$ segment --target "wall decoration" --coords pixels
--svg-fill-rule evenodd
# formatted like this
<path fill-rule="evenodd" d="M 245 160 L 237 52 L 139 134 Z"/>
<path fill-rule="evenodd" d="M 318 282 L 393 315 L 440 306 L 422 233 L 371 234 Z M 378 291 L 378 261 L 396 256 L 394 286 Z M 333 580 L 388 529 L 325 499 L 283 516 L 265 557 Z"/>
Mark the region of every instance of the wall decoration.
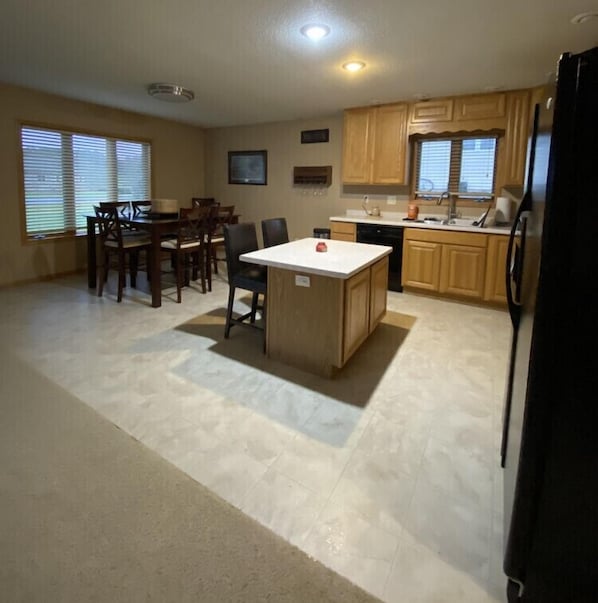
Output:
<path fill-rule="evenodd" d="M 234 184 L 267 185 L 267 150 L 260 150 L 258 151 L 228 151 L 228 184 Z"/>

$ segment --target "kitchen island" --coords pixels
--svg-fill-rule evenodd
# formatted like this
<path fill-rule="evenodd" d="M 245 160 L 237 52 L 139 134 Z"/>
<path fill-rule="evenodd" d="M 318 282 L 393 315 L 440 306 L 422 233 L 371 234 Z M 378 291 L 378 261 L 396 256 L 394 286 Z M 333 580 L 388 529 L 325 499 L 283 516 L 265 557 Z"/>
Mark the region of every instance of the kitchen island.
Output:
<path fill-rule="evenodd" d="M 327 252 L 316 252 L 316 246 L 323 239 L 308 238 L 240 255 L 241 260 L 268 267 L 268 283 L 266 325 L 266 352 L 269 357 L 322 376 L 331 377 L 344 365 L 375 328 L 386 312 L 388 277 L 388 255 L 392 252 L 392 247 L 330 240 L 326 240 Z"/>

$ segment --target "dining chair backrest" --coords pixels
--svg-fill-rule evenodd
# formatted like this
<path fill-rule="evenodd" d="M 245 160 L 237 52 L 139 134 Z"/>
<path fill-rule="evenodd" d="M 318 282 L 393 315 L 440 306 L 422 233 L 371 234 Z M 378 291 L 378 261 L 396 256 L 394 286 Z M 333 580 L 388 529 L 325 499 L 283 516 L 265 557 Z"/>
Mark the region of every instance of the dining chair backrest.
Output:
<path fill-rule="evenodd" d="M 229 283 L 233 282 L 234 278 L 243 268 L 248 266 L 248 264 L 240 260 L 239 256 L 248 252 L 258 250 L 258 245 L 257 236 L 255 223 L 246 222 L 237 224 L 224 224 L 224 238 L 227 261 L 227 266 Z"/>
<path fill-rule="evenodd" d="M 218 205 L 218 204 L 215 199 L 216 198 L 199 198 L 196 197 L 192 198 L 192 207 L 208 207 L 212 205 Z"/>
<path fill-rule="evenodd" d="M 108 201 L 104 202 L 99 202 L 99 207 L 104 208 L 116 208 L 117 212 L 121 215 L 123 215 L 127 213 L 129 206 L 129 202 L 121 201 Z"/>
<path fill-rule="evenodd" d="M 152 202 L 150 201 L 152 200 L 137 200 L 131 202 L 134 216 L 138 216 L 143 210 L 143 208 L 151 207 Z"/>
<path fill-rule="evenodd" d="M 103 244 L 121 249 L 123 248 L 123 240 L 118 208 L 116 205 L 102 205 L 94 206 L 94 210 L 99 228 L 99 234 Z"/>
<path fill-rule="evenodd" d="M 177 237 L 177 248 L 182 248 L 199 244 L 202 249 L 206 243 L 209 243 L 210 229 L 210 219 L 211 211 L 210 207 L 196 207 L 192 208 L 180 208 L 178 232 Z"/>
<path fill-rule="evenodd" d="M 211 208 L 211 235 L 214 243 L 219 244 L 223 243 L 223 225 L 232 223 L 233 219 L 235 206 L 227 206 L 213 205 Z"/>
<path fill-rule="evenodd" d="M 232 223 L 233 218 L 235 209 L 235 205 L 221 206 L 220 204 L 218 207 L 218 217 L 220 224 L 228 224 Z"/>
<path fill-rule="evenodd" d="M 264 247 L 269 247 L 289 242 L 289 239 L 286 220 L 283 216 L 282 218 L 276 218 L 266 219 L 261 222 Z"/>
<path fill-rule="evenodd" d="M 254 223 L 239 223 L 237 224 L 225 224 L 223 228 L 225 251 L 226 249 L 228 276 L 229 292 L 226 316 L 224 338 L 228 338 L 232 326 L 241 325 L 259 329 L 265 334 L 266 322 L 267 270 L 265 266 L 241 261 L 240 256 L 245 253 L 258 250 L 256 227 Z M 252 292 L 251 311 L 233 317 L 233 309 L 235 301 L 235 292 L 237 288 L 243 289 Z M 257 310 L 261 311 L 262 319 L 259 325 L 257 318 Z M 258 299 L 261 294 L 264 302 L 259 306 Z M 264 336 L 264 352 L 267 350 Z"/>

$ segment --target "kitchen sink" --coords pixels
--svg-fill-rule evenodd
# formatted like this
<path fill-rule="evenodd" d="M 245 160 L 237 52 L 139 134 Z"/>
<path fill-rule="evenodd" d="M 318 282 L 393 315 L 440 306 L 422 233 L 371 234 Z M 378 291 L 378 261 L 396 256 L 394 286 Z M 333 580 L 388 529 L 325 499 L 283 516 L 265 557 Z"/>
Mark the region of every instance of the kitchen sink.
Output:
<path fill-rule="evenodd" d="M 440 226 L 448 226 L 446 225 L 455 226 L 474 226 L 475 219 L 471 217 L 467 218 L 454 218 L 447 222 L 446 217 L 441 217 L 427 216 L 422 219 L 417 221 L 427 224 L 435 225 Z"/>
<path fill-rule="evenodd" d="M 449 225 L 462 226 L 472 226 L 474 221 L 472 218 L 452 218 L 448 223 Z M 446 220 L 444 220 L 443 223 L 446 224 Z"/>

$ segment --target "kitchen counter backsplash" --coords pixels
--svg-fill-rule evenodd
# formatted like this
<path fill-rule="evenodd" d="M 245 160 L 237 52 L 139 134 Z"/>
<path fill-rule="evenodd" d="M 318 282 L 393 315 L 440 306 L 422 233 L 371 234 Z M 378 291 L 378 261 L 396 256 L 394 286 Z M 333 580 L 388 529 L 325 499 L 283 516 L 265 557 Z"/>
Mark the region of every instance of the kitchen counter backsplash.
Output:
<path fill-rule="evenodd" d="M 419 214 L 418 221 L 407 220 L 407 212 L 390 212 L 386 211 L 382 212 L 380 216 L 366 215 L 364 210 L 347 210 L 345 215 L 329 217 L 330 221 L 340 221 L 356 223 L 368 223 L 393 226 L 391 225 L 413 228 L 436 229 L 484 233 L 487 234 L 499 234 L 508 235 L 510 231 L 511 226 L 499 226 L 493 225 L 485 226 L 481 228 L 473 225 L 459 225 L 455 224 L 443 225 L 439 223 L 426 223 L 422 221 L 428 218 L 436 219 L 439 222 L 447 217 L 444 213 L 426 214 Z M 465 219 L 473 221 L 476 220 L 476 216 L 464 216 L 461 220 Z"/>

